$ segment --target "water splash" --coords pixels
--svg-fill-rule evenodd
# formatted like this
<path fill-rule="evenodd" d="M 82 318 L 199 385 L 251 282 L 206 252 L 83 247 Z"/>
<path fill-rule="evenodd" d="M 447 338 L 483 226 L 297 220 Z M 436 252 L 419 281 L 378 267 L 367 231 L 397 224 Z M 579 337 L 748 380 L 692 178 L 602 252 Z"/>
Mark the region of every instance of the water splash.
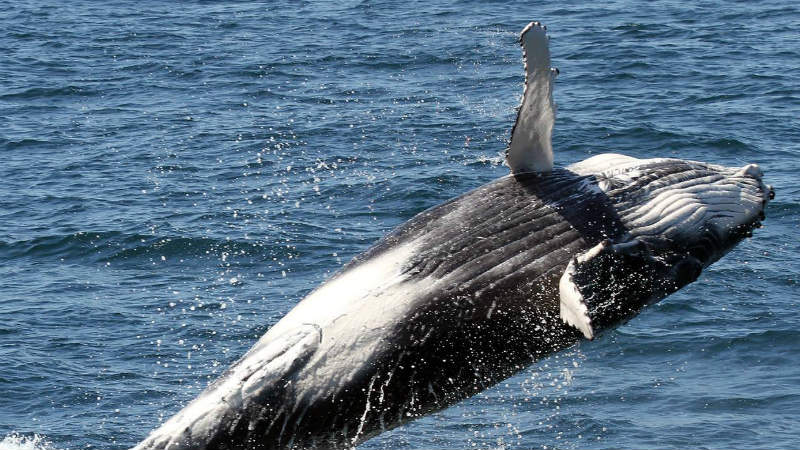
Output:
<path fill-rule="evenodd" d="M 21 435 L 16 433 L 11 433 L 3 438 L 0 442 L 0 450 L 58 450 L 45 437 L 34 433 L 32 436 Z"/>

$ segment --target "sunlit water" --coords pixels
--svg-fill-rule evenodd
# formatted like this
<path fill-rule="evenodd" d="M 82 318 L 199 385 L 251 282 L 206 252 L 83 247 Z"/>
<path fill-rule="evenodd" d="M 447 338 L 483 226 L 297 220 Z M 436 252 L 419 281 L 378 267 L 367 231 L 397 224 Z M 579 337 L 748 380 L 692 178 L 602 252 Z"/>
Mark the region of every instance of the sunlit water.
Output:
<path fill-rule="evenodd" d="M 543 361 L 465 402 L 373 439 L 363 448 L 735 448 L 796 447 L 800 423 L 800 339 L 798 305 L 800 182 L 800 11 L 789 2 L 601 2 L 520 6 L 480 2 L 434 5 L 427 2 L 241 2 L 220 5 L 205 2 L 0 2 L 0 299 L 0 450 L 131 447 L 200 391 L 312 288 L 382 235 L 420 211 L 507 173 L 501 158 L 521 93 L 522 71 L 517 34 L 530 19 L 549 25 L 553 63 L 561 69 L 555 94 L 560 113 L 553 139 L 558 165 L 610 150 L 638 157 L 673 156 L 731 165 L 759 162 L 778 195 L 767 211 L 766 227 L 702 275 L 698 281 L 615 331 Z"/>

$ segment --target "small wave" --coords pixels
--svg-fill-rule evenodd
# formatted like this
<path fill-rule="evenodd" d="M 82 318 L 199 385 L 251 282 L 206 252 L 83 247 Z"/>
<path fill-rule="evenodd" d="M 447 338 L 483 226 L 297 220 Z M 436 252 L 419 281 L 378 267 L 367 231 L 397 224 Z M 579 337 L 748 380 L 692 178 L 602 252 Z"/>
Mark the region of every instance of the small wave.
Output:
<path fill-rule="evenodd" d="M 44 100 L 62 97 L 83 96 L 81 97 L 97 95 L 97 91 L 81 86 L 71 85 L 59 87 L 33 87 L 21 91 L 8 93 L 0 96 L 1 100 Z"/>
<path fill-rule="evenodd" d="M 667 25 L 656 23 L 627 23 L 613 28 L 614 31 L 618 32 L 623 36 L 655 36 L 664 35 L 668 33 L 675 33 L 680 30 L 674 28 Z"/>
<path fill-rule="evenodd" d="M 11 433 L 3 438 L 0 442 L 0 450 L 55 450 L 55 447 L 44 437 L 34 433 L 32 436 L 21 435 L 16 433 Z"/>
<path fill-rule="evenodd" d="M 705 147 L 709 147 L 712 149 L 720 150 L 736 154 L 740 153 L 745 154 L 752 152 L 752 148 L 746 143 L 731 137 L 716 137 L 712 138 L 704 139 L 699 143 Z"/>
<path fill-rule="evenodd" d="M 196 167 L 192 166 L 183 166 L 176 164 L 164 164 L 156 166 L 151 170 L 156 172 L 163 173 L 184 172 L 191 173 L 195 173 L 200 171 L 200 169 Z"/>
<path fill-rule="evenodd" d="M 14 150 L 22 148 L 34 148 L 46 146 L 52 146 L 53 142 L 31 138 L 26 137 L 18 140 L 8 140 L 0 139 L 0 145 L 2 145 L 5 150 Z"/>
<path fill-rule="evenodd" d="M 140 258 L 207 257 L 218 257 L 223 254 L 247 255 L 253 257 L 268 255 L 276 251 L 277 247 L 256 241 L 241 241 L 206 237 L 184 236 L 162 236 L 138 234 L 129 234 L 113 231 L 104 232 L 81 232 L 70 234 L 45 236 L 23 241 L 0 242 L 0 256 L 7 259 L 26 258 L 39 258 L 58 257 L 70 260 L 79 260 L 88 257 L 95 262 L 128 261 Z"/>

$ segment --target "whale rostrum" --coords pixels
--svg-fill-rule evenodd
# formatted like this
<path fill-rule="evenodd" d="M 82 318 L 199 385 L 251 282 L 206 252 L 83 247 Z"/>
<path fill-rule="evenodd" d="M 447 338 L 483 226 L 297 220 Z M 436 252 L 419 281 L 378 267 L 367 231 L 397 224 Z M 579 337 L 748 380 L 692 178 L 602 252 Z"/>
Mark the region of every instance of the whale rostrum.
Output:
<path fill-rule="evenodd" d="M 552 94 L 554 76 L 544 26 L 535 21 L 524 28 L 520 39 L 525 59 L 525 89 L 505 158 L 512 173 L 415 216 L 358 256 L 310 294 L 259 339 L 251 349 L 193 401 L 148 436 L 136 449 L 251 449 L 350 448 L 378 434 L 473 395 L 527 367 L 531 363 L 629 320 L 644 308 L 697 279 L 699 273 L 759 227 L 767 202 L 775 195 L 755 163 L 739 168 L 668 158 L 638 159 L 616 154 L 599 155 L 566 167 L 554 167 L 551 139 L 555 110 Z"/>

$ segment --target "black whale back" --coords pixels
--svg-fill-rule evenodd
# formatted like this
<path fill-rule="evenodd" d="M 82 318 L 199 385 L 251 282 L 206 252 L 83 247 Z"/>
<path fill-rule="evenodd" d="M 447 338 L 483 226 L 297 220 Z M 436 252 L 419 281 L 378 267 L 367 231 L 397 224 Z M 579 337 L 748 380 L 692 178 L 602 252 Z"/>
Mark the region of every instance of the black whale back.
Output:
<path fill-rule="evenodd" d="M 565 169 L 557 168 L 547 175 L 530 174 L 512 175 L 500 178 L 440 205 L 422 212 L 386 236 L 343 268 L 342 272 L 351 269 L 394 246 L 423 237 L 423 250 L 416 255 L 407 269 L 415 277 L 431 276 L 439 279 L 446 278 L 457 284 L 469 283 L 470 286 L 500 281 L 504 278 L 522 274 L 529 282 L 543 274 L 542 270 L 552 270 L 552 265 L 536 263 L 543 258 L 565 264 L 571 255 L 586 249 L 586 243 L 593 245 L 603 239 L 612 239 L 625 232 L 609 198 L 597 188 L 593 175 L 582 176 Z M 498 271 L 492 270 L 504 263 L 509 264 Z"/>

